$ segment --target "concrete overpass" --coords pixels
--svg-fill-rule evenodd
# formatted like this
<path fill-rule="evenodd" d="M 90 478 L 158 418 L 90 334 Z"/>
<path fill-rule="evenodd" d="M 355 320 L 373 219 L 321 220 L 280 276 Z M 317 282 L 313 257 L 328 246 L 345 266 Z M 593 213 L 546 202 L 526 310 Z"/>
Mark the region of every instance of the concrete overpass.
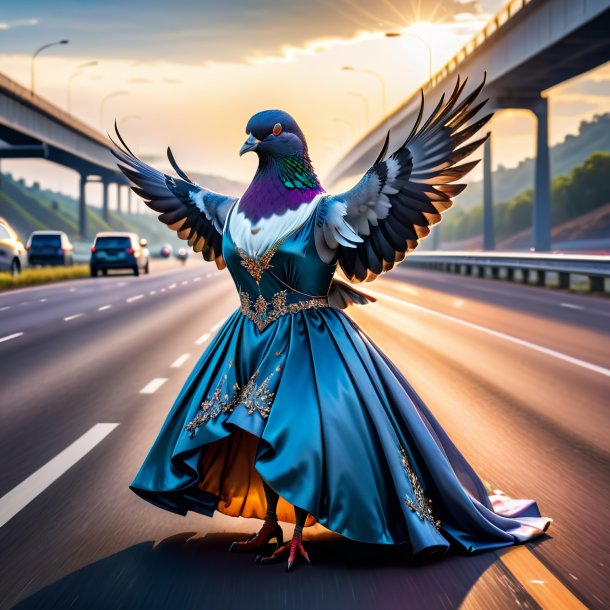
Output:
<path fill-rule="evenodd" d="M 468 76 L 476 83 L 487 71 L 487 84 L 484 95 L 490 98 L 488 108 L 495 110 L 514 108 L 531 110 L 536 119 L 536 145 L 535 194 L 533 218 L 534 246 L 537 251 L 549 251 L 551 242 L 549 149 L 548 144 L 548 106 L 543 91 L 598 66 L 610 60 L 610 0 L 512 0 L 484 29 L 467 44 L 423 86 L 429 113 L 443 92 L 450 92 L 457 75 Z M 365 135 L 339 162 L 330 173 L 328 180 L 331 184 L 349 176 L 363 174 L 374 160 L 383 143 L 388 127 L 392 128 L 392 140 L 397 145 L 406 138 L 416 118 L 420 97 L 419 90 Z M 489 141 L 484 150 L 484 249 L 494 249 L 490 148 Z"/>
<path fill-rule="evenodd" d="M 103 216 L 108 220 L 108 188 L 110 184 L 117 184 L 117 209 L 121 210 L 121 187 L 128 184 L 125 178 L 118 170 L 106 137 L 83 122 L 5 76 L 0 74 L 0 139 L 7 144 L 0 146 L 0 158 L 44 158 L 72 169 L 80 174 L 79 205 L 79 232 L 85 238 L 87 234 L 86 211 L 86 185 L 90 182 L 101 182 L 103 189 Z M 129 199 L 132 192 L 127 188 Z"/>

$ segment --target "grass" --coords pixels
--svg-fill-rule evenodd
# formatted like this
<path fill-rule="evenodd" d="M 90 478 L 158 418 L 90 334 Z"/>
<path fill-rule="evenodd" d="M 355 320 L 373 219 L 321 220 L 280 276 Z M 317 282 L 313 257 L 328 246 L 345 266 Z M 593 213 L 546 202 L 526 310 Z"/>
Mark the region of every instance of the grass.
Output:
<path fill-rule="evenodd" d="M 88 264 L 79 264 L 69 267 L 50 267 L 28 268 L 23 270 L 19 275 L 13 276 L 9 273 L 0 273 L 0 291 L 2 291 L 29 286 L 81 278 L 90 277 L 90 269 Z"/>

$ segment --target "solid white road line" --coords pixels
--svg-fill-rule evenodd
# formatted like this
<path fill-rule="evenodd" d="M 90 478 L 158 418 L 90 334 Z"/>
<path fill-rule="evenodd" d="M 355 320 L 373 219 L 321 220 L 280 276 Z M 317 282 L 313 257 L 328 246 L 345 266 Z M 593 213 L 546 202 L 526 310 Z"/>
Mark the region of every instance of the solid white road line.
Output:
<path fill-rule="evenodd" d="M 201 345 L 207 341 L 210 337 L 210 333 L 205 333 L 195 341 L 195 345 Z"/>
<path fill-rule="evenodd" d="M 129 303 L 136 301 L 143 298 L 145 296 L 142 294 L 140 294 L 126 299 L 126 302 Z"/>
<path fill-rule="evenodd" d="M 0 499 L 0 527 L 4 525 L 77 462 L 81 459 L 119 425 L 118 423 L 98 423 L 54 458 L 19 484 Z"/>
<path fill-rule="evenodd" d="M 24 333 L 22 332 L 17 332 L 19 333 L 14 333 L 10 335 L 0 338 L 0 343 L 3 342 L 7 341 L 23 336 Z"/>
<path fill-rule="evenodd" d="M 97 310 L 99 311 L 103 311 L 111 308 L 113 306 L 111 305 L 103 305 L 105 306 L 98 307 Z"/>
<path fill-rule="evenodd" d="M 77 318 L 84 316 L 84 314 L 82 313 L 77 313 L 63 318 L 65 322 L 66 321 L 70 321 Z"/>
<path fill-rule="evenodd" d="M 179 368 L 189 359 L 191 355 L 188 353 L 184 353 L 175 360 L 170 366 L 170 368 Z"/>
<path fill-rule="evenodd" d="M 154 394 L 167 380 L 167 378 L 155 378 L 149 382 L 146 386 L 140 390 L 139 394 Z"/>
<path fill-rule="evenodd" d="M 400 299 L 387 294 L 370 290 L 366 290 L 382 302 L 390 300 L 404 306 L 414 308 L 429 314 L 438 316 L 468 327 L 503 339 L 564 361 L 569 363 L 606 376 L 610 378 L 610 369 L 581 360 L 556 351 L 530 342 L 468 321 Z"/>

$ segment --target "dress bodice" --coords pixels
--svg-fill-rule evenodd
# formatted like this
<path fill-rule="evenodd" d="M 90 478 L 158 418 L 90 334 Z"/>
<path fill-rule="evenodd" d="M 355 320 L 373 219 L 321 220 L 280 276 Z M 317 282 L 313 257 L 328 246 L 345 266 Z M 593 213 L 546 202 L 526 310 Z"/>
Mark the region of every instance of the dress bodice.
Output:
<path fill-rule="evenodd" d="M 231 235 L 230 226 L 230 216 L 235 212 L 233 207 L 225 225 L 223 237 L 223 257 L 239 293 L 242 312 L 254 321 L 261 330 L 281 315 L 318 307 L 328 306 L 327 299 L 336 265 L 323 262 L 317 254 L 314 238 L 315 208 L 300 225 L 277 238 L 268 249 L 257 256 L 251 256 L 236 244 Z"/>

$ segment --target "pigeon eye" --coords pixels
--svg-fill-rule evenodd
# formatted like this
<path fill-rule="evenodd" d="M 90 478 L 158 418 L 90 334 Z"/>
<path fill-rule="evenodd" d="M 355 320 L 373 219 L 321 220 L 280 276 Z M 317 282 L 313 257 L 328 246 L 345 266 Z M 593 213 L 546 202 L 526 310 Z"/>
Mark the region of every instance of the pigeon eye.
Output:
<path fill-rule="evenodd" d="M 273 128 L 272 132 L 274 136 L 279 136 L 282 132 L 282 126 L 280 123 L 276 123 Z"/>

